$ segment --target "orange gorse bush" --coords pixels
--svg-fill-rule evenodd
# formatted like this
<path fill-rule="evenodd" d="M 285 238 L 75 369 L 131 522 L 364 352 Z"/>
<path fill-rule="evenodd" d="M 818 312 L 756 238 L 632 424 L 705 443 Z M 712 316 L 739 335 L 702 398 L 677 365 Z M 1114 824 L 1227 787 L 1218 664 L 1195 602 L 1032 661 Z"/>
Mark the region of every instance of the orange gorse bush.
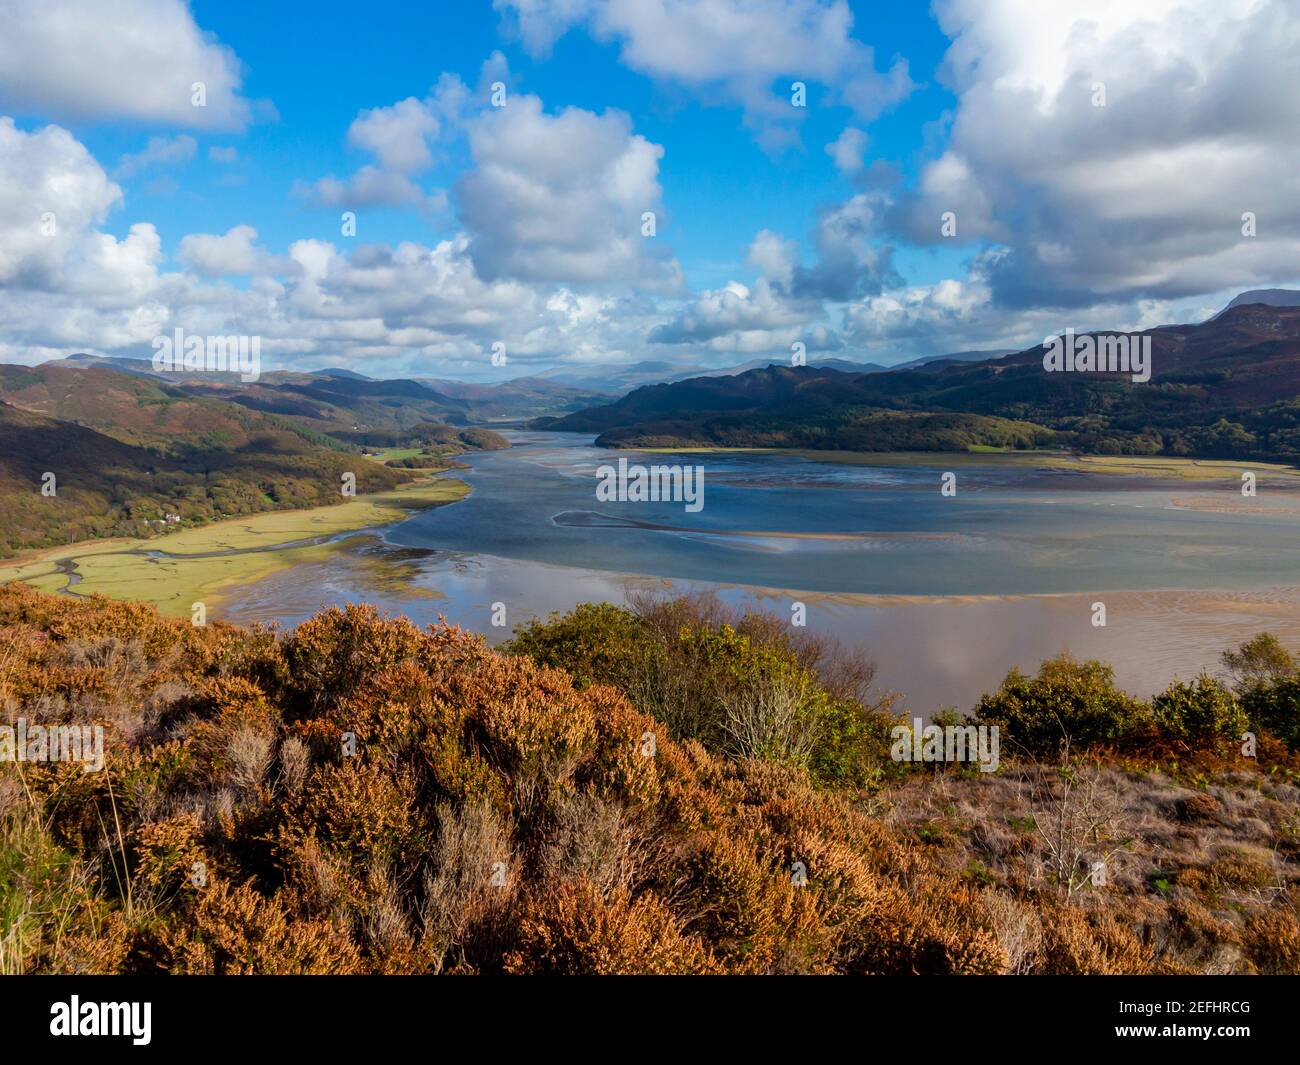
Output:
<path fill-rule="evenodd" d="M 13 971 L 169 973 L 937 973 L 1190 971 L 1222 921 L 1205 897 L 1175 907 L 1150 886 L 1137 885 L 1160 910 L 1131 918 L 1097 900 L 1064 902 L 1049 882 L 1006 864 L 1034 851 L 1027 828 L 983 879 L 965 875 L 978 832 L 956 822 L 930 846 L 918 840 L 906 811 L 909 791 L 947 780 L 985 786 L 979 775 L 915 775 L 877 792 L 818 787 L 804 770 L 733 757 L 674 735 L 611 686 L 576 686 L 565 671 L 490 650 L 482 638 L 442 624 L 425 630 L 362 605 L 324 610 L 289 634 L 214 623 L 200 629 L 134 604 L 54 597 L 12 584 L 0 589 L 0 711 L 5 719 L 104 725 L 106 768 L 91 774 L 72 764 L 0 763 L 0 963 Z M 1266 892 L 1254 867 L 1248 886 L 1223 881 L 1224 863 L 1206 862 L 1205 892 L 1252 890 L 1231 921 L 1234 971 L 1296 971 L 1299 936 L 1287 884 Z M 1181 808 L 1208 817 L 1216 805 L 1200 800 Z"/>

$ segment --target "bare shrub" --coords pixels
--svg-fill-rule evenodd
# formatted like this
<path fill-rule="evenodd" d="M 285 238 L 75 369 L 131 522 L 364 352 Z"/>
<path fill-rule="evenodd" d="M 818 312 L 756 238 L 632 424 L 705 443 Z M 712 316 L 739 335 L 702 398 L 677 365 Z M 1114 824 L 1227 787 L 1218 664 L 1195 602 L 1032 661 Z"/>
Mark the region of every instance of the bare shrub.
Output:
<path fill-rule="evenodd" d="M 236 794 L 229 788 L 220 788 L 212 794 L 205 808 L 205 823 L 209 828 L 219 831 L 225 831 L 233 822 Z"/>
<path fill-rule="evenodd" d="M 1068 900 L 1088 885 L 1100 886 L 1095 870 L 1107 868 L 1112 858 L 1127 847 L 1133 838 L 1123 834 L 1123 804 L 1118 794 L 1096 766 L 1080 767 L 1063 765 L 1054 770 L 1037 765 L 1028 775 L 1029 798 L 1034 814 L 1035 827 L 1044 853 L 1046 867 L 1059 892 Z"/>
<path fill-rule="evenodd" d="M 242 726 L 230 738 L 227 752 L 229 760 L 229 779 L 236 789 L 245 794 L 254 793 L 260 785 L 271 765 L 273 753 L 273 738 L 248 726 Z"/>
<path fill-rule="evenodd" d="M 381 955 L 396 955 L 409 949 L 411 944 L 407 917 L 402 904 L 401 893 L 389 872 L 376 867 L 370 871 L 366 900 L 367 910 L 363 923 L 364 934 L 370 945 Z"/>
<path fill-rule="evenodd" d="M 296 737 L 289 737 L 282 743 L 280 751 L 280 760 L 281 780 L 284 787 L 290 794 L 297 794 L 303 786 L 310 768 L 311 759 L 310 750 L 304 742 Z"/>
<path fill-rule="evenodd" d="M 1027 974 L 1033 971 L 1042 945 L 1042 924 L 1034 908 L 1007 894 L 986 889 L 982 894 L 983 906 L 998 942 L 1005 953 L 1008 961 L 1006 973 L 1013 975 Z"/>
<path fill-rule="evenodd" d="M 585 878 L 605 894 L 628 884 L 633 874 L 632 832 L 621 805 L 589 795 L 581 794 L 569 798 L 559 809 L 555 834 L 543 851 L 542 865 L 548 878 L 561 879 L 578 876 Z"/>
<path fill-rule="evenodd" d="M 307 838 L 294 850 L 292 866 L 304 902 L 309 911 L 318 914 L 338 916 L 344 893 L 343 889 L 344 877 L 337 860 L 323 850 L 315 838 Z"/>
<path fill-rule="evenodd" d="M 169 710 L 193 694 L 193 687 L 175 679 L 164 679 L 148 693 L 143 702 L 143 712 L 141 716 L 144 728 L 150 732 L 154 732 Z"/>
<path fill-rule="evenodd" d="M 99 668 L 120 676 L 141 676 L 148 671 L 149 665 L 143 648 L 139 641 L 120 638 L 112 635 L 88 638 L 74 637 L 63 645 L 63 659 L 66 664 L 75 668 Z"/>
<path fill-rule="evenodd" d="M 468 933 L 478 923 L 487 923 L 507 907 L 516 889 L 518 874 L 511 851 L 507 829 L 489 804 L 476 800 L 457 809 L 444 805 L 438 808 L 438 832 L 433 855 L 433 871 L 426 874 L 421 919 L 425 939 L 434 948 L 435 968 L 439 971 L 447 965 L 449 955 L 457 951 L 463 955 Z"/>
<path fill-rule="evenodd" d="M 789 676 L 780 676 L 725 693 L 721 697 L 723 712 L 722 727 L 728 752 L 738 757 L 767 759 L 778 763 L 801 768 L 806 766 L 818 742 L 819 730 L 816 718 L 806 710 L 807 696 L 806 686 Z"/>

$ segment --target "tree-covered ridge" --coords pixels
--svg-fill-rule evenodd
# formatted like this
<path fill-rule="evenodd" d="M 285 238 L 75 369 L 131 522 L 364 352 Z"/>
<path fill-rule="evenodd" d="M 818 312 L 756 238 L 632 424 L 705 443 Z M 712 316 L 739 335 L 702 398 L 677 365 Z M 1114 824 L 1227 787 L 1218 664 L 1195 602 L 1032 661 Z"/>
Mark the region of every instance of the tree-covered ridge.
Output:
<path fill-rule="evenodd" d="M 701 378 L 639 389 L 615 403 L 536 424 L 550 428 L 597 433 L 604 446 L 748 446 L 864 450 L 962 450 L 974 445 L 1025 447 L 1054 446 L 1101 454 L 1138 454 L 1292 460 L 1300 458 L 1300 308 L 1240 305 L 1205 323 L 1114 335 L 1149 338 L 1152 349 L 1152 380 L 1136 383 L 1123 373 L 1045 372 L 1042 346 L 999 359 L 866 374 L 807 367 L 770 366 L 731 377 Z"/>

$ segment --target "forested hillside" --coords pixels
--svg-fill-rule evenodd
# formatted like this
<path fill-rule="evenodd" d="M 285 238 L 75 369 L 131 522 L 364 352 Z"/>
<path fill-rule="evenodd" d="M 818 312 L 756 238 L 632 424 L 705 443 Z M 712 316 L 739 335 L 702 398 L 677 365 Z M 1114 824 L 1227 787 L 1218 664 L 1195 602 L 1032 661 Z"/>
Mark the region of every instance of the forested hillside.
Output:
<path fill-rule="evenodd" d="M 961 450 L 972 445 L 1024 447 L 1055 446 L 1102 454 L 1160 454 L 1292 461 L 1300 457 L 1300 307 L 1238 304 L 1208 322 L 1122 335 L 1151 340 L 1152 379 L 1136 383 L 1128 373 L 1045 373 L 1042 346 L 990 361 L 869 374 L 849 374 L 809 367 L 769 367 L 730 377 L 712 377 L 641 388 L 613 404 L 538 423 L 539 427 L 597 433 L 604 446 L 749 446 L 873 450 Z"/>

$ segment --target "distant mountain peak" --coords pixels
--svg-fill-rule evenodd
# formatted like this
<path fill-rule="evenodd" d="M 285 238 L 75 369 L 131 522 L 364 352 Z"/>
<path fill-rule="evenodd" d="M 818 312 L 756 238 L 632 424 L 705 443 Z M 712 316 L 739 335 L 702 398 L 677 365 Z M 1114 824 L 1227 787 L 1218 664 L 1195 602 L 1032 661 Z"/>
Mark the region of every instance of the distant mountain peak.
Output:
<path fill-rule="evenodd" d="M 369 381 L 373 379 L 367 376 L 346 368 L 331 367 L 310 371 L 308 372 L 313 376 L 326 377 L 344 377 L 352 379 Z"/>
<path fill-rule="evenodd" d="M 1291 307 L 1300 306 L 1300 290 L 1277 288 L 1248 290 L 1241 293 L 1232 300 L 1214 317 L 1218 317 L 1227 312 L 1241 306 L 1256 304 L 1278 307 Z"/>

